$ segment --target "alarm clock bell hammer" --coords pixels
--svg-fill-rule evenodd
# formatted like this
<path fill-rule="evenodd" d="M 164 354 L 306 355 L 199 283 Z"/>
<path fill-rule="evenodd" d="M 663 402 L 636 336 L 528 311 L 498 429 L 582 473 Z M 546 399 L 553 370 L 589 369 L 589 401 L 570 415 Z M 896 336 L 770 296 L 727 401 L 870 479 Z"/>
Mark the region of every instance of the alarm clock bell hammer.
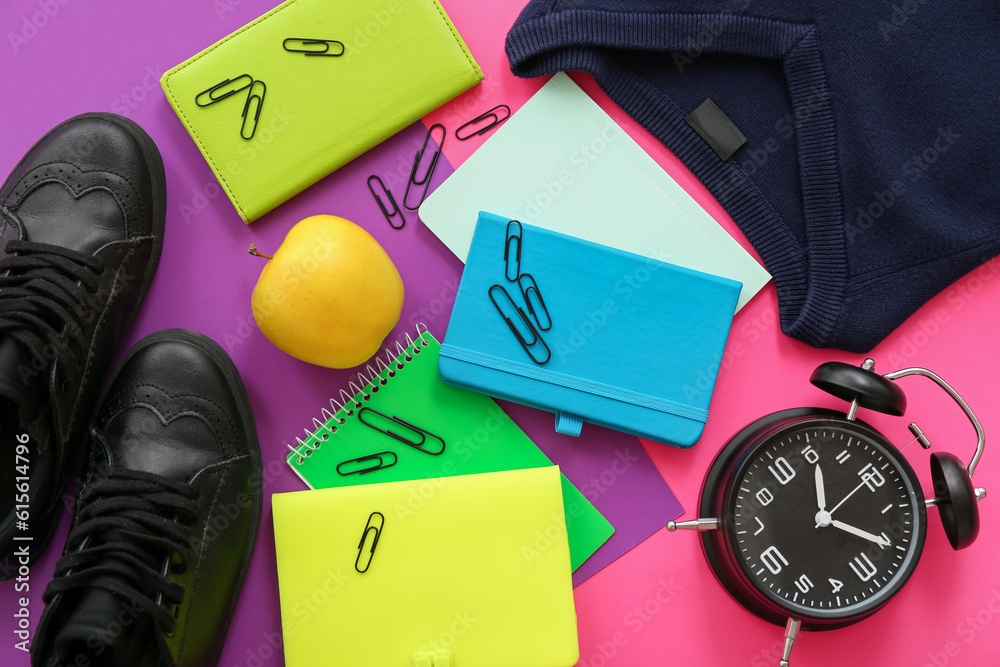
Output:
<path fill-rule="evenodd" d="M 871 358 L 859 367 L 840 362 L 824 362 L 811 375 L 812 384 L 851 404 L 846 413 L 823 408 L 796 408 L 772 413 L 746 426 L 721 449 L 707 473 L 699 504 L 699 519 L 667 523 L 667 530 L 700 530 L 704 555 L 719 582 L 736 601 L 760 618 L 785 627 L 785 644 L 780 666 L 787 667 L 799 629 L 830 630 L 856 623 L 879 610 L 901 589 L 915 568 L 925 541 L 927 507 L 937 507 L 948 540 L 956 551 L 971 545 L 979 533 L 978 501 L 986 497 L 986 489 L 973 487 L 972 476 L 985 448 L 984 428 L 963 398 L 943 379 L 928 369 L 913 367 L 878 376 Z M 938 452 L 930 455 L 934 497 L 925 499 L 914 471 L 899 450 L 874 428 L 857 418 L 860 407 L 900 417 L 906 410 L 906 398 L 896 381 L 915 374 L 932 380 L 958 404 L 977 431 L 977 448 L 968 466 L 952 453 Z M 916 441 L 929 450 L 931 443 L 914 421 L 908 426 Z"/>

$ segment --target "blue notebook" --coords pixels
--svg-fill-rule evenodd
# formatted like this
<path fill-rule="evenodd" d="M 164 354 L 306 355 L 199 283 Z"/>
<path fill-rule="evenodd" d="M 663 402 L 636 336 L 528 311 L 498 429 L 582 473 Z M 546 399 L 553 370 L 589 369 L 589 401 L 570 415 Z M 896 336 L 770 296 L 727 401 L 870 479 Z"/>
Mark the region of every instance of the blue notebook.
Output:
<path fill-rule="evenodd" d="M 578 436 L 584 421 L 680 447 L 691 447 L 701 436 L 727 337 L 742 285 L 736 281 L 706 274 L 482 212 L 478 221 L 439 361 L 439 372 L 446 383 L 556 413 L 557 431 Z"/>

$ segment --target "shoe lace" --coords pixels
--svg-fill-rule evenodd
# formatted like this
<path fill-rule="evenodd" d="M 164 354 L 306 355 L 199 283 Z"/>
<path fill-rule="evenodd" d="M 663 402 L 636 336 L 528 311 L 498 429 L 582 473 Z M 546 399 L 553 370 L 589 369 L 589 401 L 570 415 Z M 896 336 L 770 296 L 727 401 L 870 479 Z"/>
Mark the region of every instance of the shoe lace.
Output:
<path fill-rule="evenodd" d="M 183 572 L 191 559 L 191 524 L 196 520 L 198 492 L 188 484 L 141 471 L 113 469 L 104 477 L 88 482 L 80 494 L 75 524 L 67 539 L 66 554 L 57 563 L 53 579 L 42 597 L 46 605 L 57 594 L 97 588 L 135 605 L 138 613 L 147 612 L 166 635 L 173 633 L 176 621 L 170 608 L 183 601 L 184 587 L 167 576 L 166 569 Z"/>
<path fill-rule="evenodd" d="M 0 262 L 0 333 L 7 332 L 26 347 L 37 358 L 51 358 L 51 354 L 46 355 L 46 345 L 65 346 L 61 339 L 64 333 L 82 347 L 86 346 L 84 333 L 93 317 L 93 308 L 84 291 L 96 293 L 99 286 L 98 277 L 103 271 L 103 265 L 99 259 L 70 249 L 47 244 L 24 241 L 10 241 L 6 247 L 7 257 Z"/>

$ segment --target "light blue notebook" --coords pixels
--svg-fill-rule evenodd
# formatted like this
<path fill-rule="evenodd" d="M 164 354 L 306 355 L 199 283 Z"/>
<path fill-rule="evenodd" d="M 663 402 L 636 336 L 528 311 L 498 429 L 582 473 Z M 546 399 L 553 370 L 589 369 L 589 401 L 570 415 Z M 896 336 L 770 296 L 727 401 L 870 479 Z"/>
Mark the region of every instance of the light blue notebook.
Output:
<path fill-rule="evenodd" d="M 556 430 L 578 436 L 584 421 L 680 447 L 691 447 L 702 433 L 727 337 L 742 285 L 735 281 L 687 269 L 482 212 L 477 225 L 439 361 L 440 376 L 447 383 L 556 413 Z"/>
<path fill-rule="evenodd" d="M 463 263 L 467 258 L 479 210 L 484 210 L 594 242 L 744 283 L 737 309 L 745 305 L 771 278 L 764 268 L 595 102 L 562 71 L 554 76 L 487 139 L 420 207 L 420 219 Z"/>

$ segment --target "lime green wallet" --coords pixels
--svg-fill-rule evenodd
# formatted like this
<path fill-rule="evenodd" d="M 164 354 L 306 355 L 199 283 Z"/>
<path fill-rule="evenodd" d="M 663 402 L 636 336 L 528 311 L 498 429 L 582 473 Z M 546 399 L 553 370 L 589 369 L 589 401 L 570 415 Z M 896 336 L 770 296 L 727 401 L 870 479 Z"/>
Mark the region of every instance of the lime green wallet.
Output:
<path fill-rule="evenodd" d="M 245 222 L 253 221 L 483 79 L 483 74 L 438 0 L 289 0 L 164 74 L 161 83 L 167 98 Z"/>

